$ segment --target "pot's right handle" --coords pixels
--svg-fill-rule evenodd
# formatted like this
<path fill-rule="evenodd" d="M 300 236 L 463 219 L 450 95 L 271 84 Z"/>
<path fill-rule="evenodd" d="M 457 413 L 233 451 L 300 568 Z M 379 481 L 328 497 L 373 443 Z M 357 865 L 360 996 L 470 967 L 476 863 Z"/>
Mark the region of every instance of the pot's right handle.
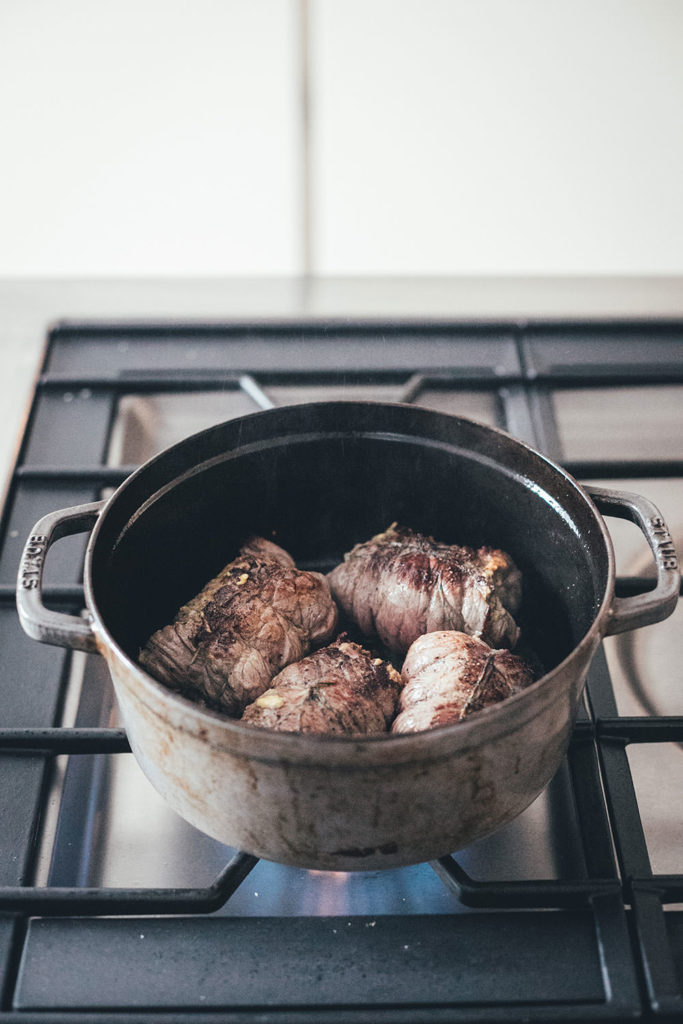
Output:
<path fill-rule="evenodd" d="M 45 609 L 42 599 L 42 583 L 45 559 L 51 544 L 62 537 L 91 529 L 106 501 L 98 501 L 49 513 L 36 524 L 25 545 L 18 573 L 16 597 L 18 614 L 24 631 L 32 638 L 45 643 L 93 652 L 97 650 L 94 634 L 89 622 L 80 617 Z"/>
<path fill-rule="evenodd" d="M 632 521 L 639 527 L 645 536 L 655 559 L 657 574 L 655 590 L 627 598 L 615 598 L 606 624 L 605 635 L 612 635 L 661 621 L 671 615 L 677 603 L 680 585 L 680 577 L 676 552 L 667 526 L 657 507 L 647 499 L 637 494 L 595 487 L 585 487 L 601 513 Z"/>

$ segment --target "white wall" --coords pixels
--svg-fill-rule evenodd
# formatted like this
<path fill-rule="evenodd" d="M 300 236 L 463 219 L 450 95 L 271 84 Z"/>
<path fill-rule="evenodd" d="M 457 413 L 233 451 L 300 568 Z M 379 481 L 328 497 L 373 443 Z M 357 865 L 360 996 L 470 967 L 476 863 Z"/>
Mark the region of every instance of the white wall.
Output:
<path fill-rule="evenodd" d="M 169 274 L 422 273 L 683 273 L 683 3 L 677 0 L 258 0 L 0 0 L 0 276 Z M 301 29 L 308 8 L 310 133 L 305 150 Z M 308 151 L 310 175 L 308 193 L 303 169 Z M 311 263 L 306 265 L 308 215 Z"/>
<path fill-rule="evenodd" d="M 294 0 L 0 0 L 0 275 L 232 273 L 293 273 L 300 264 L 298 165 L 300 150 L 295 40 L 298 27 Z"/>
<path fill-rule="evenodd" d="M 316 257 L 321 272 L 549 272 L 680 272 L 683 268 L 683 2 L 671 0 L 401 0 L 328 0 L 312 5 L 314 33 Z"/>

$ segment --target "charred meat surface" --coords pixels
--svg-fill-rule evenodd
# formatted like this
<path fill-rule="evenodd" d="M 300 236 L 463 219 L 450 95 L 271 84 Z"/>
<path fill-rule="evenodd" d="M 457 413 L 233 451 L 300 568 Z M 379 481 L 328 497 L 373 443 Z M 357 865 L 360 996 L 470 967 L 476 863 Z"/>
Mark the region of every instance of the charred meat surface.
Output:
<path fill-rule="evenodd" d="M 392 726 L 392 733 L 419 732 L 443 725 L 459 722 L 471 714 L 518 692 L 534 681 L 533 671 L 523 659 L 507 650 L 493 650 L 480 640 L 461 632 L 453 631 L 437 631 L 421 637 L 413 643 L 407 654 L 402 671 L 404 684 L 400 701 L 400 711 Z"/>
<path fill-rule="evenodd" d="M 234 716 L 268 687 L 272 678 L 285 666 L 307 655 L 312 648 L 328 641 L 336 631 L 338 614 L 326 578 L 318 573 L 298 570 L 289 554 L 272 542 L 259 537 L 246 541 L 235 560 L 230 563 L 178 612 L 173 622 L 155 632 L 140 651 L 139 663 L 155 677 L 172 688 L 203 699 L 210 705 Z"/>
<path fill-rule="evenodd" d="M 365 636 L 378 638 L 392 654 L 404 654 L 412 642 L 424 634 L 439 630 L 458 630 L 480 638 L 492 646 L 515 646 L 519 632 L 514 618 L 521 602 L 521 575 L 508 554 L 492 547 L 471 548 L 439 543 L 410 529 L 394 524 L 384 532 L 354 547 L 328 576 L 333 595 L 346 615 L 357 625 Z"/>
<path fill-rule="evenodd" d="M 353 642 L 338 641 L 285 668 L 274 680 L 270 688 L 245 709 L 242 723 L 281 731 L 326 734 L 366 734 L 387 732 L 395 714 L 401 686 L 401 677 L 390 663 L 374 657 L 364 648 Z"/>

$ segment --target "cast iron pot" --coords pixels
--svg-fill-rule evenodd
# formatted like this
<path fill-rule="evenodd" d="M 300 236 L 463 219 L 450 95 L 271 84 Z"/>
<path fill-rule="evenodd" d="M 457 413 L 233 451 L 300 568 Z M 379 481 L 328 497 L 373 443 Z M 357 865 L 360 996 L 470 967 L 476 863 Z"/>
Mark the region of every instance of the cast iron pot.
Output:
<path fill-rule="evenodd" d="M 18 577 L 18 609 L 25 632 L 40 641 L 102 653 L 108 662 L 132 750 L 153 784 L 181 816 L 224 843 L 272 860 L 310 868 L 352 870 L 397 866 L 431 859 L 456 850 L 512 819 L 530 804 L 554 774 L 567 747 L 589 663 L 602 637 L 664 619 L 676 605 L 679 583 L 675 554 L 659 511 L 637 495 L 582 489 L 566 472 L 507 434 L 468 420 L 412 406 L 338 402 L 281 408 L 229 421 L 184 440 L 143 465 L 107 500 L 44 516 L 27 542 Z M 546 673 L 527 690 L 458 724 L 414 735 L 350 738 L 276 733 L 249 727 L 211 712 L 167 689 L 136 664 L 139 647 L 234 556 L 244 536 L 255 533 L 274 539 L 292 554 L 300 567 L 331 568 L 354 545 L 396 521 L 447 542 L 499 545 L 513 556 L 524 576 L 522 634 L 541 660 Z M 85 618 L 49 611 L 41 603 L 42 564 L 52 541 L 92 526 L 84 567 Z M 658 567 L 655 590 L 629 599 L 615 599 L 613 546 L 599 511 L 635 521 L 647 537 Z"/>

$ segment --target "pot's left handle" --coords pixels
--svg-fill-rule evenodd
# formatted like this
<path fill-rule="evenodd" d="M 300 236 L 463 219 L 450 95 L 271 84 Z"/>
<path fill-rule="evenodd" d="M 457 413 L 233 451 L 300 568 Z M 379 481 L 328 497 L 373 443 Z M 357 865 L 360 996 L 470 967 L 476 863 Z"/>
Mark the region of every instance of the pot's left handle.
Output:
<path fill-rule="evenodd" d="M 97 519 L 106 501 L 102 500 L 49 513 L 36 524 L 25 545 L 18 572 L 16 600 L 19 617 L 24 630 L 30 637 L 44 643 L 93 652 L 97 650 L 94 633 L 89 622 L 83 618 L 50 610 L 42 604 L 42 584 L 45 559 L 50 546 L 58 539 L 90 529 Z"/>

